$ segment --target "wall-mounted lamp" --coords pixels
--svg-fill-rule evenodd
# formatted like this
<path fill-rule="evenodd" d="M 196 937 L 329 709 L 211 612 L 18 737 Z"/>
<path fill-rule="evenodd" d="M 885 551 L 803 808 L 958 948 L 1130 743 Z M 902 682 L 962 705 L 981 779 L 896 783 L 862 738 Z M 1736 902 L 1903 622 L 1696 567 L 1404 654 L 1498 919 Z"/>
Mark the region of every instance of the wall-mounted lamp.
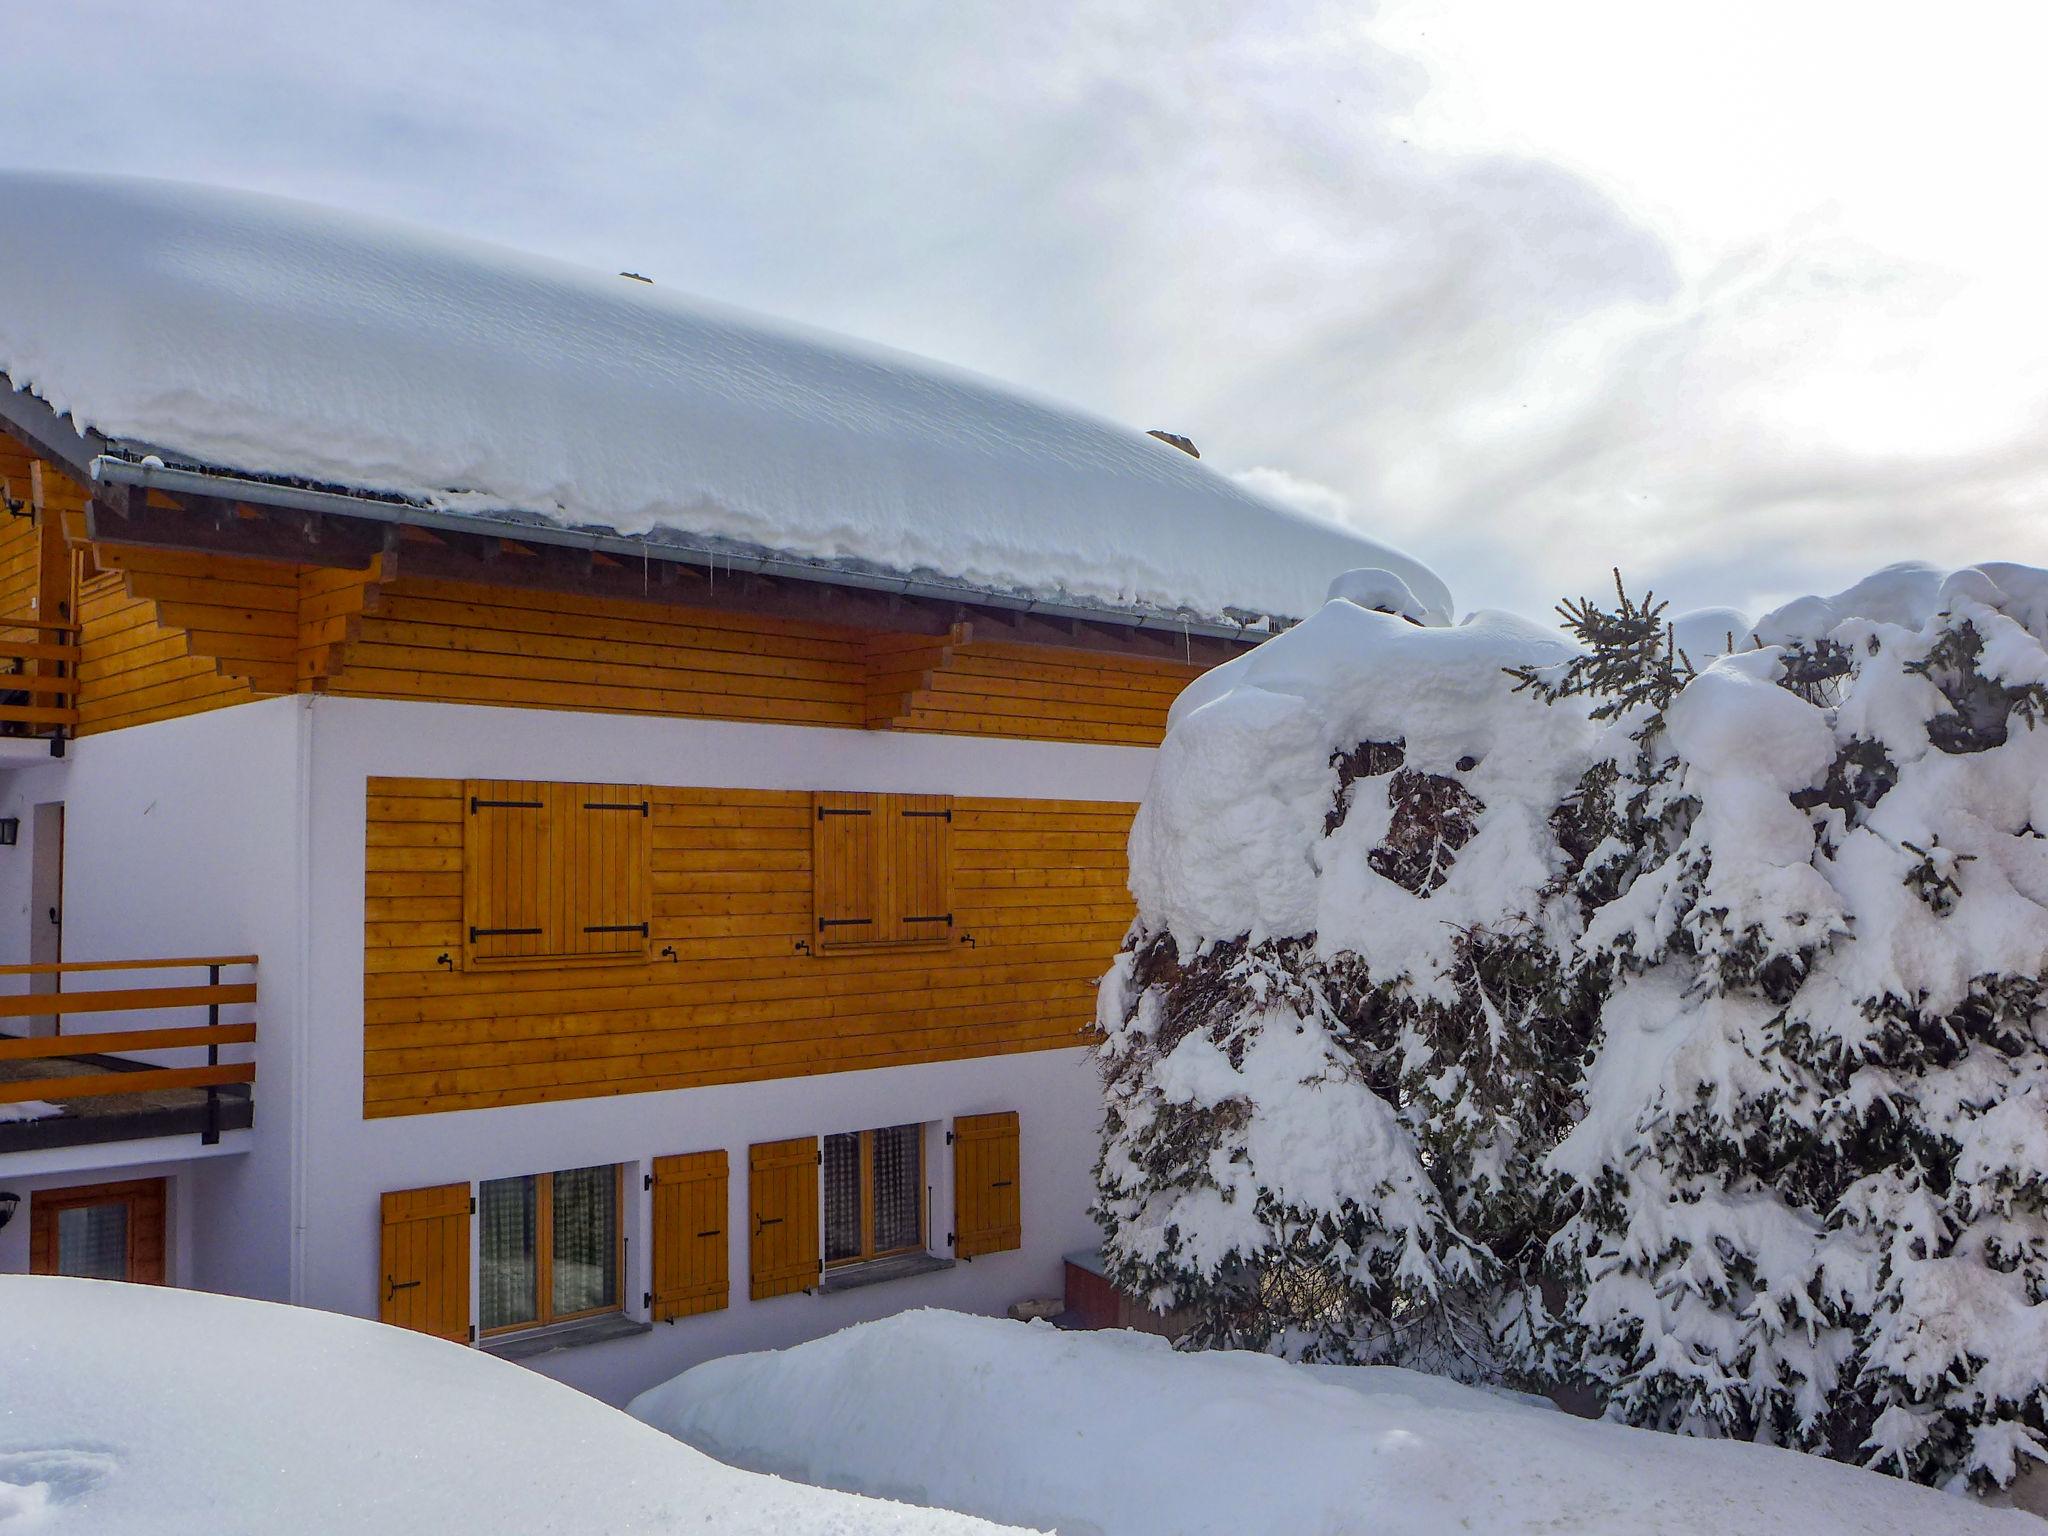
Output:
<path fill-rule="evenodd" d="M 0 846 L 13 846 L 17 844 L 20 822 L 18 817 L 0 817 Z"/>
<path fill-rule="evenodd" d="M 20 1195 L 10 1191 L 0 1191 L 0 1228 L 5 1228 L 13 1216 L 20 1202 Z"/>

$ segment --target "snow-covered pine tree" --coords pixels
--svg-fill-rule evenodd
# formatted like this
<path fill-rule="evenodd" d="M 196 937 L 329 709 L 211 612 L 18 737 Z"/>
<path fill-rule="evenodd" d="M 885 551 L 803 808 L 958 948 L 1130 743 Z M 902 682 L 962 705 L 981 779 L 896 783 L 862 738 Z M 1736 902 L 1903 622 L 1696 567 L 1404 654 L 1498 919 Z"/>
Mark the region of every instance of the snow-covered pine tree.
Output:
<path fill-rule="evenodd" d="M 1551 1159 L 1576 1204 L 1552 1246 L 1568 1293 L 1566 1358 L 1606 1393 L 1611 1412 L 1641 1425 L 1808 1443 L 1822 1430 L 1798 1390 L 1817 1386 L 1824 1405 L 1843 1350 L 1818 1302 L 1821 1225 L 1774 1188 L 1776 1108 L 1807 1089 L 1770 1052 L 1783 992 L 1840 925 L 1831 893 L 1808 861 L 1818 829 L 1790 797 L 1824 775 L 1834 747 L 1821 710 L 1778 685 L 1778 656 L 1759 652 L 1716 662 L 1699 675 L 1672 641 L 1659 604 L 1621 597 L 1613 613 L 1586 601 L 1560 610 L 1587 652 L 1553 677 L 1525 670 L 1519 681 L 1553 700 L 1588 695 L 1608 727 L 1604 752 L 1582 781 L 1573 811 L 1599 837 L 1578 878 L 1591 921 L 1580 943 L 1582 971 L 1603 998 L 1600 1038 L 1585 1081 L 1586 1116 Z"/>
<path fill-rule="evenodd" d="M 1537 1164 L 1571 1119 L 1573 1071 L 1591 1016 L 1563 962 L 1575 933 L 1558 809 L 1583 766 L 1592 731 L 1581 712 L 1516 696 L 1504 669 L 1560 662 L 1570 654 L 1556 635 L 1501 615 L 1482 615 L 1454 629 L 1421 628 L 1349 600 L 1333 600 L 1318 616 L 1194 684 L 1179 702 L 1131 843 L 1138 922 L 1100 997 L 1106 1115 L 1097 1207 L 1112 1275 L 1125 1289 L 1192 1318 L 1191 1342 L 1269 1348 L 1316 1358 L 1399 1361 L 1475 1378 L 1500 1372 L 1502 1332 L 1524 1322 L 1524 1274 L 1551 1225 Z M 1379 593 L 1389 578 L 1352 575 L 1337 590 Z"/>
<path fill-rule="evenodd" d="M 2003 1483 L 2041 1452 L 2048 1370 L 2048 838 L 2048 573 L 1987 565 L 1943 579 L 1922 567 L 1887 570 L 1831 600 L 1805 599 L 1758 624 L 1760 647 L 1716 661 L 1668 698 L 1614 711 L 1608 760 L 1583 786 L 1582 811 L 1605 811 L 1607 853 L 1587 862 L 1585 965 L 1613 975 L 1581 1124 L 1553 1158 L 1577 1205 L 1555 1244 L 1570 1277 L 1570 1349 L 1631 1421 L 1810 1445 L 1931 1482 Z"/>

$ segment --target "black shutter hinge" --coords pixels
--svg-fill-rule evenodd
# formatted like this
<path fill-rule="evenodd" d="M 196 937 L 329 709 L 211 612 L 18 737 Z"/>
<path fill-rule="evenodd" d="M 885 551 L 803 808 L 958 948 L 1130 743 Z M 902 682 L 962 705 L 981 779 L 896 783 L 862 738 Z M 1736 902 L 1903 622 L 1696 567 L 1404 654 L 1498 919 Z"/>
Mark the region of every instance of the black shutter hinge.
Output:
<path fill-rule="evenodd" d="M 480 937 L 511 936 L 526 936 L 542 934 L 543 929 L 538 927 L 524 928 L 481 928 L 473 926 L 469 928 L 470 941 L 473 945 Z"/>
<path fill-rule="evenodd" d="M 951 808 L 943 810 L 905 810 L 901 812 L 902 816 L 908 818 L 941 819 L 951 823 L 953 815 Z"/>
<path fill-rule="evenodd" d="M 819 806 L 816 813 L 817 819 L 821 821 L 830 816 L 872 816 L 872 810 L 868 808 L 831 808 Z"/>
<path fill-rule="evenodd" d="M 643 1190 L 650 1190 L 653 1186 L 653 1175 L 650 1173 L 643 1175 Z"/>
<path fill-rule="evenodd" d="M 490 800 L 472 796 L 470 800 L 470 813 L 473 815 L 483 808 L 522 809 L 543 809 L 543 801 L 501 800 Z"/>
<path fill-rule="evenodd" d="M 586 926 L 581 930 L 587 934 L 616 933 L 637 933 L 644 938 L 648 936 L 649 925 L 645 922 L 634 924 L 610 925 L 598 925 Z"/>
<path fill-rule="evenodd" d="M 953 1144 L 955 1139 L 955 1133 L 950 1129 L 945 1132 L 945 1144 L 949 1146 Z M 951 1240 L 949 1234 L 949 1242 Z"/>
<path fill-rule="evenodd" d="M 643 1292 L 643 1308 L 651 1309 L 652 1301 L 652 1296 L 651 1292 Z"/>
<path fill-rule="evenodd" d="M 649 802 L 644 800 L 637 802 L 584 802 L 582 809 L 589 811 L 628 811 L 637 812 L 645 818 L 650 814 Z"/>

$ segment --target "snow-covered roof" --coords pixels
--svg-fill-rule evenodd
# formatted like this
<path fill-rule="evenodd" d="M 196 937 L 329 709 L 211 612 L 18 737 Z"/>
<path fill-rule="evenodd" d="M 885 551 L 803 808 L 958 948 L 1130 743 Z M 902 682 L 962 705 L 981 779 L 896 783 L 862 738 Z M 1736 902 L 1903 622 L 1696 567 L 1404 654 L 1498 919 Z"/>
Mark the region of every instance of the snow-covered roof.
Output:
<path fill-rule="evenodd" d="M 171 182 L 0 172 L 0 372 L 85 428 L 180 463 L 396 495 L 474 515 L 504 514 L 939 579 L 950 585 L 1204 616 L 1312 614 L 1333 577 L 1358 567 L 1391 570 L 1443 621 L 1452 605 L 1443 583 L 1416 560 L 1359 534 L 1269 501 L 1147 434 L 930 361 L 685 297 L 667 289 L 420 228 L 271 197 Z"/>

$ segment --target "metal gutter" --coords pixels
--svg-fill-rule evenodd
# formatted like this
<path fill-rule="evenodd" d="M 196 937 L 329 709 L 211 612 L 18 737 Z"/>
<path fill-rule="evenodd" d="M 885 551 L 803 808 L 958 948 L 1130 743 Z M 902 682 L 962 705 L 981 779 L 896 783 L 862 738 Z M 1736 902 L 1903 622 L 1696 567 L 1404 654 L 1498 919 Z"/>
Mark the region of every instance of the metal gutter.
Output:
<path fill-rule="evenodd" d="M 1286 626 L 1278 619 L 1273 630 L 1256 630 L 1249 624 L 1042 599 L 931 579 L 879 573 L 770 555 L 755 555 L 512 518 L 446 512 L 396 497 L 323 490 L 139 461 L 103 453 L 90 462 L 91 477 L 97 482 L 354 518 L 427 530 L 496 537 L 692 566 L 714 572 L 737 571 L 1021 613 L 1179 635 L 1253 643 Z"/>

